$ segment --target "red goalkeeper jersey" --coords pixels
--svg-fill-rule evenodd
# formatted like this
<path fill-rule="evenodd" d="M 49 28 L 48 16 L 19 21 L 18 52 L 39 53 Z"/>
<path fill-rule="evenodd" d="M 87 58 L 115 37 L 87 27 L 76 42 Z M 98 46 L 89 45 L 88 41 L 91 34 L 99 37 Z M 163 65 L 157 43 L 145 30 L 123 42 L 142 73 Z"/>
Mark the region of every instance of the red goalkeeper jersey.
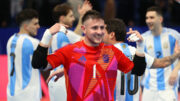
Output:
<path fill-rule="evenodd" d="M 66 81 L 67 97 L 67 101 L 114 101 L 114 91 L 116 80 L 117 73 L 117 69 L 118 69 L 125 73 L 130 72 L 134 65 L 133 62 L 128 59 L 123 53 L 112 45 L 106 45 L 103 43 L 96 47 L 92 47 L 85 45 L 84 41 L 81 41 L 71 45 L 68 45 L 56 51 L 54 54 L 48 55 L 47 59 L 53 68 L 55 68 L 62 64 L 64 65 L 64 69 Z"/>

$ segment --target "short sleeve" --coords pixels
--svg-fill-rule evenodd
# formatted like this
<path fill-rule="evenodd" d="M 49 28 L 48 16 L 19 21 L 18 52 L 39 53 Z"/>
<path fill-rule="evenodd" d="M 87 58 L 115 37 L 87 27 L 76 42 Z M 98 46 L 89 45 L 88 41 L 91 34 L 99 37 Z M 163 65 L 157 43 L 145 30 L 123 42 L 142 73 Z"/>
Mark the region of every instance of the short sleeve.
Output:
<path fill-rule="evenodd" d="M 122 52 L 115 47 L 113 45 L 113 49 L 115 53 L 115 55 L 117 59 L 118 65 L 118 69 L 125 73 L 127 73 L 132 70 L 132 69 L 134 66 L 133 62 L 128 59 Z"/>
<path fill-rule="evenodd" d="M 180 33 L 177 31 L 173 29 L 170 29 L 169 27 L 169 33 L 174 36 L 175 39 L 178 40 L 178 44 L 180 45 Z"/>
<path fill-rule="evenodd" d="M 70 42 L 70 43 L 74 43 L 80 41 L 81 37 L 81 36 L 76 34 L 75 32 L 68 30 L 68 33 L 66 35 L 68 38 Z"/>
<path fill-rule="evenodd" d="M 59 49 L 55 52 L 52 54 L 47 56 L 47 60 L 50 65 L 51 65 L 53 69 L 61 65 L 62 64 L 65 66 L 68 60 L 68 58 L 71 54 L 72 53 L 68 50 L 71 50 L 71 45 L 68 45 L 64 47 L 60 49 Z"/>
<path fill-rule="evenodd" d="M 152 66 L 155 59 L 153 59 L 155 58 L 145 53 L 146 66 L 146 68 L 149 68 L 149 70 Z"/>
<path fill-rule="evenodd" d="M 35 50 L 39 44 L 39 40 L 35 39 L 35 42 L 33 43 L 34 49 Z"/>

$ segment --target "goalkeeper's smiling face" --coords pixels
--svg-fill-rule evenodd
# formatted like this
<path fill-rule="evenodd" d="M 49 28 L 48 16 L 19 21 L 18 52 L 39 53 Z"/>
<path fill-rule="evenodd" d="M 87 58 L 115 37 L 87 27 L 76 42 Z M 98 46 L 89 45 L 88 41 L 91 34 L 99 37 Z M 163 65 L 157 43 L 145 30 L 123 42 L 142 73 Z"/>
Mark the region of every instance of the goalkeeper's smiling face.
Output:
<path fill-rule="evenodd" d="M 82 27 L 83 31 L 85 35 L 85 39 L 84 39 L 86 44 L 90 46 L 98 46 L 103 40 L 105 28 L 104 20 L 102 19 L 89 19 L 85 21 L 83 26 Z"/>

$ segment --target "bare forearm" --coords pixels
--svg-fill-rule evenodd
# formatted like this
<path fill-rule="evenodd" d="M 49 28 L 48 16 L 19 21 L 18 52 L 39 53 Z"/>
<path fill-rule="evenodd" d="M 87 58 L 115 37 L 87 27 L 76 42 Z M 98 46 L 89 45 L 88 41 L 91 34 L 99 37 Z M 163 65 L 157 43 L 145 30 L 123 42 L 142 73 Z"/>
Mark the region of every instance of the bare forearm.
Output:
<path fill-rule="evenodd" d="M 145 57 L 145 54 L 137 51 L 136 50 L 135 54 L 140 57 Z"/>
<path fill-rule="evenodd" d="M 81 28 L 82 22 L 82 16 L 80 16 L 78 23 L 74 31 L 75 33 L 81 36 L 82 36 L 82 32 Z"/>
<path fill-rule="evenodd" d="M 175 54 L 177 53 L 173 54 L 172 56 L 168 56 L 160 59 L 155 59 L 153 64 L 152 68 L 162 68 L 166 67 L 170 65 L 178 58 L 179 54 Z"/>

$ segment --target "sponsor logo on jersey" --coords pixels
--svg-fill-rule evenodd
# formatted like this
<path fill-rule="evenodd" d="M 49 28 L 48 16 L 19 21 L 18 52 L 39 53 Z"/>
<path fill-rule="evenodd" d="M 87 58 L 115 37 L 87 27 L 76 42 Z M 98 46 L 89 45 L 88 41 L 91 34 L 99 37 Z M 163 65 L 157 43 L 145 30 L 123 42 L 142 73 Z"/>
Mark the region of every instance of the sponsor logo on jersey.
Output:
<path fill-rule="evenodd" d="M 77 60 L 84 63 L 86 62 L 86 60 L 85 56 L 82 56 Z"/>

